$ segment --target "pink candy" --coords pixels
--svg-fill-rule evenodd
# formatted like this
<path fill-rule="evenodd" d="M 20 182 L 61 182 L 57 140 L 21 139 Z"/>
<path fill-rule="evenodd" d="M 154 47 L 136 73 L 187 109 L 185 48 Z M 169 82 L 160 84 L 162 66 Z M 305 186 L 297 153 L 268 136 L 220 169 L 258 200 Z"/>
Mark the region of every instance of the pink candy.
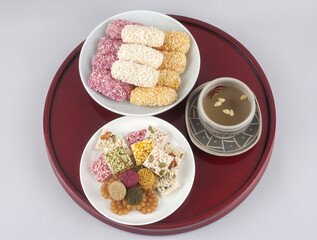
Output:
<path fill-rule="evenodd" d="M 125 83 L 113 78 L 112 77 L 110 71 L 94 71 L 91 75 L 89 80 L 88 82 L 88 86 L 97 91 L 102 93 L 104 95 L 116 101 L 121 102 L 129 99 L 130 97 L 131 91 L 133 90 L 134 86 L 130 84 Z"/>
<path fill-rule="evenodd" d="M 98 182 L 103 182 L 112 176 L 112 173 L 109 167 L 103 157 L 104 154 L 102 153 L 90 166 L 89 164 L 89 168 L 91 171 L 95 176 Z"/>
<path fill-rule="evenodd" d="M 111 54 L 109 55 L 114 55 L 116 56 L 120 48 L 123 43 L 121 40 L 116 40 L 104 37 L 101 37 L 99 41 L 97 50 L 97 54 L 102 55 L 106 55 Z"/>
<path fill-rule="evenodd" d="M 139 23 L 131 22 L 127 20 L 115 19 L 117 20 L 113 20 L 108 26 L 106 30 L 106 32 L 107 36 L 113 39 L 122 39 L 121 34 L 121 33 L 123 29 L 126 25 L 135 25 L 144 26 L 144 24 Z"/>
<path fill-rule="evenodd" d="M 131 132 L 126 135 L 126 139 L 129 146 L 135 143 L 143 141 L 147 131 L 146 129 L 142 129 L 142 130 Z"/>
<path fill-rule="evenodd" d="M 118 58 L 116 54 L 112 54 L 104 55 L 98 54 L 94 56 L 92 60 L 92 65 L 93 71 L 105 71 L 110 70 L 113 63 L 118 60 Z"/>

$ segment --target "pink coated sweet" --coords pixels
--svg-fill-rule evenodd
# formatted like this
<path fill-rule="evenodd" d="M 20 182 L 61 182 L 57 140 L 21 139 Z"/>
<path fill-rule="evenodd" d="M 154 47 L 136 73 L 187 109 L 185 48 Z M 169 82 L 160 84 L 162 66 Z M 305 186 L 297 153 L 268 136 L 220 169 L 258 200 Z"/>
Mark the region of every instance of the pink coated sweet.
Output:
<path fill-rule="evenodd" d="M 126 135 L 126 139 L 129 146 L 135 143 L 143 141 L 146 133 L 148 131 L 145 129 L 140 130 L 131 132 Z"/>
<path fill-rule="evenodd" d="M 116 54 L 112 54 L 104 55 L 98 54 L 94 56 L 92 60 L 92 67 L 94 71 L 105 71 L 110 70 L 113 63 L 118 60 L 118 58 Z"/>
<path fill-rule="evenodd" d="M 89 168 L 91 171 L 95 176 L 98 182 L 103 182 L 112 176 L 112 173 L 109 167 L 103 157 L 104 154 L 102 153 L 93 163 L 89 165 Z"/>
<path fill-rule="evenodd" d="M 102 55 L 114 55 L 116 56 L 120 48 L 123 43 L 121 40 L 116 40 L 104 37 L 101 37 L 99 41 L 97 50 L 97 54 Z"/>
<path fill-rule="evenodd" d="M 120 176 L 120 180 L 125 186 L 129 188 L 130 187 L 131 187 L 135 186 L 138 182 L 139 181 L 139 177 L 138 173 L 132 170 L 127 170 L 123 172 Z"/>
<path fill-rule="evenodd" d="M 122 39 L 121 34 L 121 33 L 123 29 L 126 25 L 135 25 L 144 26 L 144 24 L 133 22 L 131 22 L 127 20 L 115 19 L 117 20 L 113 20 L 108 26 L 106 30 L 106 33 L 109 38 L 116 39 Z"/>
<path fill-rule="evenodd" d="M 110 71 L 94 71 L 91 75 L 89 80 L 88 81 L 88 86 L 95 90 L 112 99 L 116 101 L 121 102 L 129 99 L 130 97 L 131 91 L 133 90 L 134 86 L 130 84 L 125 83 L 112 77 Z"/>

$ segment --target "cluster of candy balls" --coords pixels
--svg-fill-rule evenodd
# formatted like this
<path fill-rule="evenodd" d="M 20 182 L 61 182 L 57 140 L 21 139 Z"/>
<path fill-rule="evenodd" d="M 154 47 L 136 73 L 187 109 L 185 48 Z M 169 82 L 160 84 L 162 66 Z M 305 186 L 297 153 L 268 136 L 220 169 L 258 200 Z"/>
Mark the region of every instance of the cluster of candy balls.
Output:
<path fill-rule="evenodd" d="M 176 175 L 180 164 L 184 157 L 184 153 L 175 145 L 167 141 L 168 139 L 168 133 L 153 126 L 148 126 L 148 129 L 143 129 L 125 134 L 126 142 L 122 136 L 109 131 L 105 129 L 102 130 L 95 148 L 102 151 L 101 155 L 89 165 L 90 170 L 95 176 L 97 181 L 102 183 L 100 190 L 103 197 L 111 200 L 110 206 L 113 212 L 120 215 L 126 214 L 133 210 L 137 210 L 144 214 L 147 214 L 155 211 L 158 205 L 158 200 L 157 193 L 161 198 L 180 187 L 176 179 Z"/>

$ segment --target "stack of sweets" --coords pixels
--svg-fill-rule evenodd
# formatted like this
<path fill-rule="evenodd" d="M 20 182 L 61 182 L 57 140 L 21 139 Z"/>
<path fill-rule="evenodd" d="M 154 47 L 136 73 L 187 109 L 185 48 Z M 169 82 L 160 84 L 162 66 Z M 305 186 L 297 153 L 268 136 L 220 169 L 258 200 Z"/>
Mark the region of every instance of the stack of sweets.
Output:
<path fill-rule="evenodd" d="M 168 133 L 154 126 L 150 125 L 147 129 L 143 129 L 131 132 L 126 134 L 125 138 L 128 144 L 126 144 L 121 135 L 116 134 L 103 128 L 97 142 L 96 149 L 103 152 L 94 162 L 89 165 L 89 168 L 96 178 L 98 182 L 103 183 L 101 187 L 101 194 L 104 198 L 112 200 L 110 204 L 113 212 L 120 215 L 126 214 L 133 210 L 137 210 L 144 214 L 154 212 L 158 205 L 158 199 L 154 189 L 159 196 L 163 197 L 180 187 L 176 179 L 179 167 L 184 157 L 184 153 L 179 148 L 167 141 L 168 137 Z M 131 158 L 133 155 L 135 162 Z"/>
<path fill-rule="evenodd" d="M 95 90 L 112 99 L 120 102 L 128 100 L 132 103 L 137 105 L 154 106 L 164 106 L 174 103 L 177 99 L 177 94 L 175 90 L 179 89 L 181 82 L 180 74 L 184 72 L 186 65 L 186 58 L 185 53 L 188 52 L 190 44 L 189 36 L 185 33 L 177 31 L 162 31 L 156 28 L 144 26 L 140 23 L 131 22 L 127 20 L 115 19 L 108 26 L 106 30 L 107 37 L 100 38 L 97 49 L 97 53 L 92 60 L 92 67 L 93 71 L 87 85 Z"/>

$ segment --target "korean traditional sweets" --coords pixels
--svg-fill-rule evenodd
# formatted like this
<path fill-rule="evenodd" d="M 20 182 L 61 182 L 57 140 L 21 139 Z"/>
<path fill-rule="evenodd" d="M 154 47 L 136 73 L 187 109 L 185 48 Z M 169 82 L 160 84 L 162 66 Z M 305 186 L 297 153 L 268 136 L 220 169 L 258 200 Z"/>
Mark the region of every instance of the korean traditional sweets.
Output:
<path fill-rule="evenodd" d="M 97 48 L 97 53 L 93 58 L 91 63 L 93 71 L 88 81 L 88 86 L 94 90 L 115 101 L 121 102 L 128 101 L 133 104 L 147 106 L 165 106 L 174 103 L 177 99 L 177 91 L 181 84 L 181 79 L 180 75 L 185 71 L 186 65 L 186 54 L 189 50 L 190 46 L 190 38 L 186 33 L 177 31 L 163 31 L 159 29 L 139 23 L 120 19 L 114 19 L 107 27 L 105 37 L 100 38 Z"/>
<path fill-rule="evenodd" d="M 127 133 L 124 137 L 108 130 L 104 128 L 100 133 L 95 148 L 102 153 L 88 166 L 91 172 L 99 183 L 102 184 L 100 190 L 103 197 L 111 200 L 110 207 L 115 214 L 122 215 L 127 214 L 134 209 L 144 214 L 149 214 L 156 210 L 159 201 L 159 197 L 164 197 L 174 191 L 181 186 L 176 179 L 179 167 L 184 157 L 184 152 L 175 145 L 168 141 L 168 132 L 151 125 L 146 128 L 140 129 Z"/>

